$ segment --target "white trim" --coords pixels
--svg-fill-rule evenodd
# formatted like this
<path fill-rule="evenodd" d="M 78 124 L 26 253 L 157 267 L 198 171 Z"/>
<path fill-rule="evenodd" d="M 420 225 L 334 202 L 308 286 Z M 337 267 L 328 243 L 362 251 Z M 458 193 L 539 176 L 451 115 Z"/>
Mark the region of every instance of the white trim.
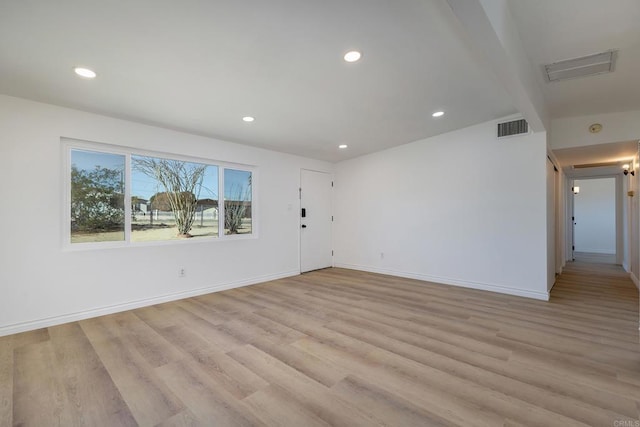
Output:
<path fill-rule="evenodd" d="M 571 206 L 572 210 L 571 215 L 566 219 L 570 220 L 571 232 L 575 233 L 574 225 L 574 221 L 570 218 L 575 216 L 575 208 L 574 195 L 572 189 L 576 181 L 604 179 L 614 179 L 614 194 L 615 198 L 614 202 L 615 232 L 615 247 L 613 251 L 609 249 L 594 249 L 576 248 L 572 252 L 580 252 L 615 255 L 617 264 L 622 264 L 624 260 L 624 241 L 623 208 L 624 210 L 622 175 L 619 173 L 614 174 L 608 173 L 603 175 L 583 176 L 576 176 L 570 177 L 567 195 L 567 200 L 571 200 Z M 574 237 L 569 248 L 576 243 Z M 570 261 L 570 256 L 566 258 Z"/>
<path fill-rule="evenodd" d="M 640 282 L 638 278 L 637 278 L 633 272 L 631 274 L 630 272 L 630 277 L 636 287 L 636 288 L 640 289 Z"/>
<path fill-rule="evenodd" d="M 57 325 L 105 315 L 126 311 L 134 309 L 192 297 L 270 281 L 300 275 L 299 271 L 294 270 L 270 275 L 260 276 L 228 283 L 215 285 L 197 289 L 138 300 L 121 304 L 117 304 L 79 312 L 11 324 L 10 325 L 0 326 L 0 337 L 18 333 Z"/>
<path fill-rule="evenodd" d="M 226 168 L 246 170 L 252 170 L 258 166 L 255 165 L 232 162 L 211 158 L 180 154 L 179 153 L 138 148 L 131 146 L 93 141 L 71 137 L 61 136 L 60 140 L 62 144 L 68 147 L 91 151 L 106 152 L 117 154 L 128 155 L 167 158 L 189 162 L 200 163 L 205 163 L 222 168 Z"/>
<path fill-rule="evenodd" d="M 584 249 L 582 248 L 578 249 L 576 248 L 575 252 L 578 253 L 588 253 L 599 254 L 612 255 L 616 255 L 616 250 L 612 251 L 608 249 L 598 249 L 588 248 Z"/>
<path fill-rule="evenodd" d="M 123 184 L 124 190 L 124 218 L 130 221 L 125 220 L 124 235 L 124 242 L 131 242 L 132 226 L 131 224 L 132 220 L 132 203 L 131 185 L 128 183 L 132 183 L 131 159 L 131 155 L 125 155 L 124 176 L 124 180 Z M 127 222 L 129 222 L 129 227 L 125 226 Z M 72 186 L 70 182 L 68 186 Z M 66 241 L 71 245 L 70 241 Z M 68 150 L 71 154 L 71 149 Z M 70 217 L 65 219 L 70 219 Z M 70 190 L 68 194 L 70 194 Z"/>
<path fill-rule="evenodd" d="M 415 273 L 403 272 L 358 265 L 336 263 L 335 267 L 389 275 L 400 277 L 420 280 L 440 284 L 450 285 L 462 287 L 482 290 L 523 297 L 531 298 L 545 301 L 549 301 L 549 292 L 537 292 L 495 285 L 441 277 Z"/>

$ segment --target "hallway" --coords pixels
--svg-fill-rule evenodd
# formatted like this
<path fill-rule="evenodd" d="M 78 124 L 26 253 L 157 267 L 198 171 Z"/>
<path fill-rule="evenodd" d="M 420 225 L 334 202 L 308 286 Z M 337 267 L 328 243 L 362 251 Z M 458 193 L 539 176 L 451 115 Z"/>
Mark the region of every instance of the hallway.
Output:
<path fill-rule="evenodd" d="M 638 290 L 621 266 L 612 264 L 579 261 L 577 256 L 577 261 L 567 263 L 563 273 L 559 276 L 551 292 L 550 304 L 553 308 L 554 314 L 548 317 L 555 319 L 556 334 L 580 340 L 585 345 L 582 351 L 575 350 L 575 358 L 563 358 L 567 363 L 571 360 L 583 371 L 600 372 L 603 376 L 640 387 L 640 347 L 638 337 L 639 305 Z"/>
<path fill-rule="evenodd" d="M 609 262 L 593 259 L 587 256 L 583 258 L 576 253 L 576 261 L 567 263 L 562 274 L 558 278 L 551 292 L 551 302 L 565 304 L 574 307 L 582 306 L 584 308 L 595 306 L 600 309 L 597 314 L 606 314 L 612 309 L 616 311 L 620 319 L 629 320 L 638 323 L 638 291 L 629 277 L 628 273 L 620 266 Z"/>

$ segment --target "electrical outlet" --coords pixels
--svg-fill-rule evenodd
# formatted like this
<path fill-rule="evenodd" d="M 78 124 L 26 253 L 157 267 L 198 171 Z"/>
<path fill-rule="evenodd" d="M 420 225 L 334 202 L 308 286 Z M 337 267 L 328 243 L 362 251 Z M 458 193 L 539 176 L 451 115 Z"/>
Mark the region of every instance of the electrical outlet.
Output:
<path fill-rule="evenodd" d="M 180 268 L 178 273 L 178 277 L 182 278 L 186 276 L 186 269 L 184 268 Z"/>

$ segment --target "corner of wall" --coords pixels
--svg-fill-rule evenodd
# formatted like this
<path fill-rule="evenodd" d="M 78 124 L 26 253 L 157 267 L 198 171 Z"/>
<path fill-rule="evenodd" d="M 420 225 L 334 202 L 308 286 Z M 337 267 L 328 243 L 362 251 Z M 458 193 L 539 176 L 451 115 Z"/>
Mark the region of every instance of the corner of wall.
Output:
<path fill-rule="evenodd" d="M 631 274 L 630 272 L 630 277 L 636 287 L 636 288 L 640 289 L 640 282 L 639 280 L 633 272 Z"/>

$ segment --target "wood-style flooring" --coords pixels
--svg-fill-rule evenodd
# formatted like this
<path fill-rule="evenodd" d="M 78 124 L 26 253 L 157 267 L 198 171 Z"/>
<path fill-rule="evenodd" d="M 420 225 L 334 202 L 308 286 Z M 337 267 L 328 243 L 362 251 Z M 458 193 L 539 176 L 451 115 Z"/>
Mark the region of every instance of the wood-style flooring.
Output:
<path fill-rule="evenodd" d="M 570 262 L 547 302 L 341 269 L 327 269 L 300 276 L 0 338 L 0 426 L 24 426 L 243 426 L 247 425 L 294 426 L 522 426 L 638 426 L 640 404 L 640 350 L 638 338 L 638 292 L 621 267 Z"/>

